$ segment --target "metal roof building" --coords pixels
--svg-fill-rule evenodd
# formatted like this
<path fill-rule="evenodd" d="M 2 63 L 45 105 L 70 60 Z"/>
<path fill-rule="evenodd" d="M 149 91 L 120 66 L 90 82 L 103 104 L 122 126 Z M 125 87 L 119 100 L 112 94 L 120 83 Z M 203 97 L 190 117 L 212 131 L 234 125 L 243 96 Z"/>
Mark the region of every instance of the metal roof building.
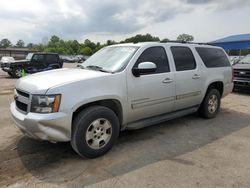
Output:
<path fill-rule="evenodd" d="M 214 41 L 210 42 L 210 44 L 221 47 L 225 50 L 237 50 L 250 49 L 250 34 L 242 34 L 240 35 L 235 35 L 227 37 Z"/>

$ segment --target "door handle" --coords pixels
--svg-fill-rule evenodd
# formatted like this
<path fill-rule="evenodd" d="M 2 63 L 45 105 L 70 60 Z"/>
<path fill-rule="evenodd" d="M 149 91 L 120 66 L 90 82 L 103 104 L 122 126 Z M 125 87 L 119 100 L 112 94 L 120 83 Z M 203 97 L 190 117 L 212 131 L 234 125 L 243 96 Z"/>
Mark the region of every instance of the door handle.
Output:
<path fill-rule="evenodd" d="M 192 79 L 199 79 L 201 76 L 197 74 L 193 75 Z"/>
<path fill-rule="evenodd" d="M 167 78 L 163 80 L 162 83 L 166 83 L 167 84 L 168 83 L 172 83 L 174 81 L 172 80 L 173 79 Z"/>

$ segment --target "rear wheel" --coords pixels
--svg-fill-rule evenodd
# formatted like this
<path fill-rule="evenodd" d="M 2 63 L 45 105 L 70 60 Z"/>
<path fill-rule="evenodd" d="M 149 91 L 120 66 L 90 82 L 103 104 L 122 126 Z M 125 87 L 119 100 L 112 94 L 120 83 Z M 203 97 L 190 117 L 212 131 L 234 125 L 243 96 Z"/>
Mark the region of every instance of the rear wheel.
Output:
<path fill-rule="evenodd" d="M 213 88 L 207 92 L 207 93 L 203 101 L 199 110 L 199 113 L 202 117 L 207 118 L 214 118 L 217 114 L 219 110 L 221 101 L 221 97 L 220 93 L 217 89 Z"/>
<path fill-rule="evenodd" d="M 111 149 L 119 135 L 119 121 L 115 113 L 110 109 L 106 107 L 100 106 L 94 106 L 85 109 L 79 113 L 73 122 L 73 126 L 71 144 L 73 148 L 80 156 L 90 158 L 94 158 L 103 155 Z"/>

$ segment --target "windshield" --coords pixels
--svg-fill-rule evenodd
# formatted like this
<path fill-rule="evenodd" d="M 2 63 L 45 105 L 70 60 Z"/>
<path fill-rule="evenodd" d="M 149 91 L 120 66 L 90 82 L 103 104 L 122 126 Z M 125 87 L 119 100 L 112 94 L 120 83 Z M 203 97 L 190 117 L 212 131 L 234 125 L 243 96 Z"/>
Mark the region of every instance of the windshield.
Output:
<path fill-rule="evenodd" d="M 240 59 L 239 63 L 246 64 L 250 64 L 250 55 L 245 56 L 241 61 Z"/>
<path fill-rule="evenodd" d="M 135 53 L 137 51 L 138 47 L 123 46 L 114 46 L 112 47 L 107 47 L 102 49 L 86 60 L 82 65 L 82 67 L 87 68 L 99 67 L 99 69 L 109 72 L 113 72 L 111 73 L 122 71 L 126 66 L 132 57 Z"/>
<path fill-rule="evenodd" d="M 31 59 L 33 55 L 33 53 L 28 53 L 27 57 L 26 55 L 26 60 L 31 60 Z"/>

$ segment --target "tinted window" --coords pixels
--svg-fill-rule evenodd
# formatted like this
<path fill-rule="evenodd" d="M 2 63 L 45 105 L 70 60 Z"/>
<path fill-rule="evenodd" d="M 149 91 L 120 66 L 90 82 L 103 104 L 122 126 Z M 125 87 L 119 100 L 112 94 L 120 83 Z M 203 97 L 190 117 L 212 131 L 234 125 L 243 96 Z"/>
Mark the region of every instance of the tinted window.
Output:
<path fill-rule="evenodd" d="M 52 63 L 57 63 L 58 61 L 58 57 L 55 55 L 47 55 L 46 58 L 47 58 L 47 62 Z"/>
<path fill-rule="evenodd" d="M 135 65 L 135 67 L 137 67 L 139 63 L 144 62 L 152 62 L 156 64 L 157 68 L 157 70 L 153 73 L 159 73 L 168 72 L 170 71 L 169 66 L 168 59 L 164 48 L 162 47 L 151 47 L 147 49 L 140 55 L 140 56 L 137 61 Z"/>
<path fill-rule="evenodd" d="M 44 56 L 40 54 L 34 54 L 32 60 L 36 62 L 43 62 L 44 58 Z"/>
<path fill-rule="evenodd" d="M 171 47 L 171 49 L 173 56 L 175 64 L 176 70 L 177 71 L 179 71 L 192 70 L 196 68 L 196 64 L 192 51 L 187 47 Z"/>
<path fill-rule="evenodd" d="M 230 63 L 226 55 L 222 49 L 210 48 L 205 48 L 197 47 L 196 49 L 198 53 L 203 61 L 206 67 L 210 68 L 213 67 L 221 67 L 230 66 Z"/>

